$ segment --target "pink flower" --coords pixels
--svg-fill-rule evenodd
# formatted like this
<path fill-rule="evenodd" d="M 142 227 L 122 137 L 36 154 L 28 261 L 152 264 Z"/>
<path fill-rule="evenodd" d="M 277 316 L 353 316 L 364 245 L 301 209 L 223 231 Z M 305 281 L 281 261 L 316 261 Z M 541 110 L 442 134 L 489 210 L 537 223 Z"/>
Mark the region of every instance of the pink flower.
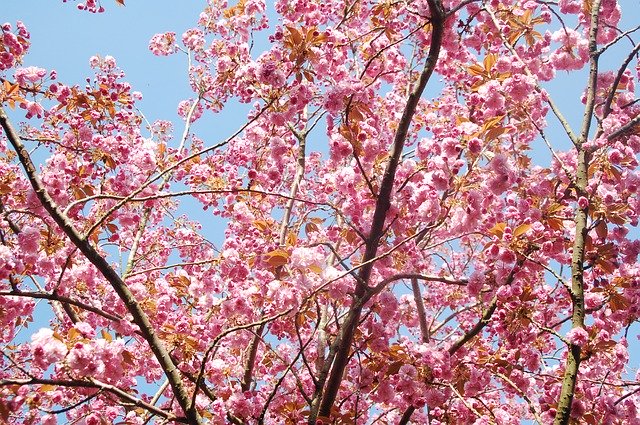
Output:
<path fill-rule="evenodd" d="M 40 118 L 44 115 L 44 110 L 40 104 L 35 102 L 27 101 L 23 101 L 25 102 L 21 102 L 19 106 L 23 109 L 27 110 L 26 118 L 31 118 L 35 116 Z"/>
<path fill-rule="evenodd" d="M 379 296 L 378 302 L 381 307 L 379 313 L 381 320 L 386 323 L 394 318 L 398 309 L 399 305 L 396 296 L 389 291 L 383 291 Z"/>
<path fill-rule="evenodd" d="M 398 376 L 401 380 L 406 381 L 414 381 L 417 377 L 418 373 L 416 367 L 410 364 L 405 364 L 400 367 L 400 368 L 398 372 Z"/>
<path fill-rule="evenodd" d="M 39 247 L 40 231 L 36 228 L 29 226 L 25 226 L 22 230 L 18 236 L 18 242 L 21 249 L 23 253 L 30 255 L 37 255 Z"/>
<path fill-rule="evenodd" d="M 88 338 L 92 338 L 95 336 L 96 332 L 94 328 L 89 324 L 85 322 L 79 322 L 74 325 L 74 328 L 78 330 L 82 335 L 83 337 Z"/>
<path fill-rule="evenodd" d="M 28 84 L 29 82 L 34 83 L 38 82 L 46 76 L 47 72 L 45 69 L 37 67 L 31 66 L 30 67 L 20 68 L 16 70 L 14 75 L 18 84 L 23 86 Z"/>
<path fill-rule="evenodd" d="M 104 372 L 105 366 L 102 362 L 97 359 L 94 353 L 94 348 L 92 344 L 77 342 L 69 352 L 67 359 L 67 364 L 72 370 L 74 374 L 81 376 L 93 376 L 100 375 Z"/>
<path fill-rule="evenodd" d="M 324 256 L 321 251 L 316 248 L 299 247 L 294 249 L 291 255 L 290 261 L 290 265 L 294 267 L 304 271 L 308 271 L 310 267 L 314 267 L 319 268 L 323 266 Z"/>
<path fill-rule="evenodd" d="M 231 395 L 228 402 L 231 404 L 233 414 L 242 418 L 247 418 L 251 417 L 252 413 L 255 409 L 255 405 L 247 399 L 247 394 L 243 393 L 235 393 Z"/>
<path fill-rule="evenodd" d="M 6 278 L 9 274 L 13 272 L 13 271 L 16 266 L 16 260 L 14 252 L 10 249 L 4 245 L 0 245 L 0 278 Z"/>
<path fill-rule="evenodd" d="M 203 32 L 199 29 L 188 29 L 182 36 L 182 42 L 188 49 L 193 50 L 201 50 L 204 46 L 206 42 L 204 38 Z"/>
<path fill-rule="evenodd" d="M 177 111 L 178 115 L 184 119 L 186 119 L 193 104 L 193 100 L 189 99 L 190 100 L 184 100 L 179 103 Z M 202 104 L 198 103 L 191 116 L 190 123 L 195 121 L 202 116 L 203 110 Z"/>
<path fill-rule="evenodd" d="M 43 328 L 31 337 L 32 341 L 30 345 L 33 355 L 34 364 L 43 369 L 46 369 L 50 365 L 63 359 L 67 353 L 67 347 L 62 341 L 55 336 L 53 330 L 47 328 Z"/>
<path fill-rule="evenodd" d="M 557 3 L 559 4 L 561 13 L 571 14 L 575 14 L 579 13 L 582 9 L 582 2 L 575 0 L 561 0 Z"/>
<path fill-rule="evenodd" d="M 167 56 L 171 54 L 176 52 L 176 34 L 173 32 L 163 33 L 154 35 L 151 39 L 149 43 L 149 48 L 152 52 L 154 54 L 158 56 Z"/>
<path fill-rule="evenodd" d="M 8 52 L 0 52 L 0 70 L 5 70 L 10 68 L 14 65 L 15 59 L 14 55 L 12 53 Z"/>
<path fill-rule="evenodd" d="M 478 89 L 478 93 L 484 101 L 486 109 L 485 112 L 485 116 L 490 116 L 497 115 L 504 107 L 505 103 L 505 99 L 501 91 L 501 84 L 497 81 L 491 80 Z"/>
<path fill-rule="evenodd" d="M 566 338 L 571 344 L 576 345 L 582 347 L 589 341 L 589 336 L 587 332 L 583 327 L 577 327 L 572 329 L 567 333 Z"/>
<path fill-rule="evenodd" d="M 503 84 L 504 89 L 510 96 L 514 101 L 519 102 L 526 100 L 528 96 L 534 93 L 534 84 L 531 79 L 525 76 L 518 74 L 505 80 Z"/>
<path fill-rule="evenodd" d="M 506 156 L 502 154 L 498 154 L 491 160 L 490 167 L 495 174 L 493 178 L 488 181 L 489 188 L 496 194 L 500 194 L 507 190 L 510 185 L 513 178 L 513 172 Z"/>
<path fill-rule="evenodd" d="M 46 414 L 46 415 L 42 417 L 42 425 L 57 425 L 58 423 L 55 415 L 51 414 Z"/>
<path fill-rule="evenodd" d="M 589 203 L 588 199 L 583 196 L 581 196 L 578 200 L 578 206 L 579 208 L 584 210 L 584 209 L 588 208 L 589 204 Z"/>
<path fill-rule="evenodd" d="M 257 70 L 259 82 L 271 85 L 275 87 L 281 87 L 285 82 L 285 78 L 284 74 L 280 71 L 274 61 L 267 61 L 260 64 Z"/>
<path fill-rule="evenodd" d="M 562 43 L 561 47 L 551 54 L 550 59 L 553 66 L 559 70 L 576 70 L 581 69 L 588 60 L 589 55 L 588 50 L 588 41 L 581 36 L 577 31 L 568 28 L 556 31 L 552 35 L 552 41 Z"/>
<path fill-rule="evenodd" d="M 116 61 L 114 57 L 109 55 L 106 55 L 103 62 L 105 66 L 109 69 L 112 69 L 116 67 Z"/>
<path fill-rule="evenodd" d="M 376 391 L 372 394 L 374 398 L 377 402 L 385 403 L 389 403 L 394 399 L 395 393 L 393 386 L 391 386 L 388 380 L 383 380 L 378 386 Z"/>

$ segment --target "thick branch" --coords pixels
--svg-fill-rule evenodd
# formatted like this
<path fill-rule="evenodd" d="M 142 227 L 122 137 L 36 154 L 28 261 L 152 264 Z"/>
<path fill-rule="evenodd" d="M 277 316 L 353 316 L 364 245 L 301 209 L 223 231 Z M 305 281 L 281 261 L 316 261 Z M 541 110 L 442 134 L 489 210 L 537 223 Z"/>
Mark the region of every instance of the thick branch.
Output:
<path fill-rule="evenodd" d="M 363 260 L 366 265 L 360 269 L 359 275 L 360 279 L 356 284 L 355 295 L 351 309 L 336 339 L 332 345 L 337 347 L 336 355 L 321 400 L 318 411 L 314 405 L 308 422 L 314 423 L 317 417 L 329 417 L 343 378 L 344 371 L 347 365 L 352 342 L 361 312 L 360 299 L 364 297 L 369 289 L 367 285 L 373 268 L 373 263 L 366 263 L 376 256 L 379 243 L 383 235 L 385 222 L 390 205 L 390 201 L 396 172 L 408 132 L 420 98 L 436 66 L 440 51 L 444 29 L 445 14 L 440 0 L 428 0 L 431 17 L 430 22 L 432 26 L 431 43 L 427 59 L 415 89 L 409 96 L 395 135 L 389 159 L 382 179 Z"/>
<path fill-rule="evenodd" d="M 490 321 L 491 318 L 497 307 L 497 296 L 494 295 L 489 304 L 483 311 L 482 315 L 479 321 L 467 332 L 450 346 L 448 350 L 449 354 L 452 355 L 456 353 L 462 346 L 479 334 Z"/>
<path fill-rule="evenodd" d="M 20 137 L 11 124 L 3 108 L 0 105 L 0 123 L 15 151 L 39 200 L 50 215 L 71 241 L 100 272 L 112 286 L 132 316 L 135 324 L 140 328 L 141 334 L 148 343 L 155 356 L 169 380 L 177 400 L 183 410 L 188 413 L 189 423 L 200 424 L 201 420 L 197 412 L 191 410 L 191 402 L 187 391 L 183 384 L 178 370 L 172 361 L 163 343 L 154 330 L 149 318 L 140 306 L 132 293 L 118 274 L 90 243 L 87 239 L 81 236 L 71 221 L 59 208 L 46 190 L 38 175 L 34 164 Z"/>
<path fill-rule="evenodd" d="M 583 146 L 588 139 L 590 126 L 592 121 L 597 88 L 598 60 L 597 47 L 598 17 L 600 6 L 600 0 L 596 0 L 592 6 L 590 35 L 589 33 L 590 70 L 586 103 L 581 130 L 580 139 L 576 146 L 578 153 L 575 188 L 577 197 L 588 197 L 587 191 L 589 159 L 589 153 Z M 575 238 L 573 244 L 573 249 L 571 266 L 572 270 L 572 278 L 570 294 L 573 306 L 572 319 L 572 329 L 583 328 L 585 319 L 584 282 L 584 258 L 586 239 L 588 229 L 587 224 L 588 206 L 583 208 L 577 207 L 574 219 L 575 223 Z M 574 396 L 576 382 L 580 364 L 581 347 L 575 344 L 571 344 L 567 356 L 561 392 L 558 401 L 554 425 L 568 425 L 570 418 L 572 401 Z"/>

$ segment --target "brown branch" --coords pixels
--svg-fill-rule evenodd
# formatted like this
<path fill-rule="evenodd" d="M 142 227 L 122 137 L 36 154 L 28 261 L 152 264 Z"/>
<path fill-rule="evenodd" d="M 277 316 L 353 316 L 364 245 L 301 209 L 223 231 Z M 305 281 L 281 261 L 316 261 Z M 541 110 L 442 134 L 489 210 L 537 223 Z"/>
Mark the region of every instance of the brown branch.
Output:
<path fill-rule="evenodd" d="M 413 294 L 419 321 L 420 328 L 422 340 L 423 343 L 428 343 L 430 339 L 429 331 L 429 327 L 427 323 L 425 310 L 424 303 L 418 282 L 417 278 L 412 278 L 411 281 L 412 290 Z"/>
<path fill-rule="evenodd" d="M 109 320 L 117 322 L 121 321 L 122 317 L 106 312 L 100 309 L 69 297 L 53 293 L 17 291 L 0 292 L 0 296 L 10 296 L 31 298 L 38 299 L 44 299 L 59 302 L 63 304 L 72 305 L 101 316 Z"/>
<path fill-rule="evenodd" d="M 186 196 L 213 194 L 235 194 L 244 193 L 261 195 L 287 199 L 311 205 L 322 206 L 331 206 L 330 204 L 298 198 L 292 198 L 289 196 L 281 193 L 264 191 L 255 189 L 237 188 L 229 189 L 190 190 L 174 192 L 156 193 L 152 195 L 137 197 L 129 197 L 120 195 L 106 194 L 102 193 L 89 196 L 71 202 L 65 209 L 65 214 L 74 207 L 88 202 L 93 200 L 104 199 L 109 199 L 121 201 L 127 199 L 132 203 L 143 203 L 147 201 Z"/>
<path fill-rule="evenodd" d="M 625 133 L 631 130 L 636 126 L 640 124 L 640 114 L 634 118 L 630 121 L 616 130 L 608 136 L 608 141 L 611 141 Z"/>
<path fill-rule="evenodd" d="M 370 230 L 366 243 L 363 261 L 366 265 L 359 270 L 360 279 L 356 284 L 353 303 L 337 337 L 330 347 L 336 352 L 331 366 L 331 370 L 326 383 L 321 382 L 312 406 L 309 421 L 310 425 L 315 423 L 317 417 L 329 417 L 342 381 L 343 377 L 350 355 L 351 346 L 362 308 L 360 304 L 362 298 L 366 296 L 370 288 L 367 286 L 373 269 L 373 263 L 368 261 L 376 257 L 379 243 L 382 237 L 387 213 L 391 205 L 391 198 L 396 172 L 408 132 L 420 98 L 434 70 L 438 60 L 444 29 L 445 13 L 440 0 L 428 0 L 429 7 L 431 14 L 430 22 L 432 26 L 431 42 L 427 59 L 416 86 L 408 98 L 395 135 L 391 152 L 381 183 Z"/>
<path fill-rule="evenodd" d="M 590 155 L 588 150 L 583 147 L 589 136 L 589 130 L 592 122 L 597 88 L 598 66 L 599 54 L 597 50 L 598 19 L 601 0 L 595 0 L 592 6 L 589 39 L 590 63 L 587 96 L 580 135 L 580 139 L 576 145 L 578 153 L 578 162 L 576 168 L 576 179 L 575 183 L 576 197 L 587 196 L 589 159 Z M 588 206 L 583 208 L 577 207 L 574 218 L 575 224 L 575 238 L 573 242 L 573 248 L 571 264 L 572 277 L 570 294 L 573 308 L 572 317 L 572 329 L 584 328 L 585 315 L 584 284 L 584 259 L 586 240 L 588 229 L 587 222 Z M 576 382 L 581 360 L 581 346 L 571 343 L 567 356 L 561 391 L 558 401 L 554 425 L 565 425 L 569 423 Z"/>
<path fill-rule="evenodd" d="M 180 373 L 170 356 L 162 341 L 156 333 L 147 315 L 138 303 L 133 294 L 118 274 L 91 244 L 87 239 L 80 234 L 70 219 L 62 212 L 46 190 L 38 174 L 30 155 L 9 120 L 4 110 L 0 105 L 0 124 L 17 154 L 20 162 L 24 168 L 31 185 L 39 200 L 49 214 L 71 241 L 100 272 L 111 285 L 132 316 L 135 324 L 140 328 L 141 334 L 147 342 L 163 370 L 169 380 L 175 396 L 183 411 L 187 412 L 189 423 L 200 424 L 201 420 L 196 411 L 191 409 L 191 402 L 187 391 L 181 379 Z"/>
<path fill-rule="evenodd" d="M 0 380 L 0 387 L 15 385 L 21 386 L 42 385 L 48 385 L 64 387 L 91 388 L 108 392 L 115 395 L 122 400 L 144 409 L 155 415 L 165 418 L 166 420 L 184 423 L 190 423 L 184 418 L 178 417 L 171 413 L 163 410 L 138 398 L 119 388 L 92 378 L 85 380 L 78 380 L 68 381 L 56 379 L 44 379 L 32 377 L 24 379 L 17 379 L 13 378 Z"/>
<path fill-rule="evenodd" d="M 259 345 L 262 340 L 262 335 L 266 326 L 263 322 L 253 333 L 253 337 L 251 342 L 249 346 L 249 352 L 247 360 L 245 364 L 243 375 L 241 382 L 241 391 L 246 392 L 251 388 L 251 384 L 253 380 L 253 373 L 254 369 Z"/>
<path fill-rule="evenodd" d="M 404 425 L 408 424 L 411 417 L 415 410 L 415 406 L 409 406 L 404 412 L 399 422 L 398 421 L 398 425 Z"/>
<path fill-rule="evenodd" d="M 495 294 L 487 306 L 483 311 L 480 319 L 474 326 L 451 345 L 448 350 L 449 355 L 452 356 L 469 341 L 479 334 L 490 321 L 491 318 L 497 307 L 497 297 Z M 519 258 L 507 277 L 504 285 L 510 285 L 514 280 L 516 272 L 521 269 L 522 266 L 527 259 L 527 255 L 524 255 Z M 399 424 L 407 424 L 415 408 L 413 406 L 409 406 L 405 411 Z"/>
<path fill-rule="evenodd" d="M 490 321 L 491 318 L 497 307 L 497 297 L 495 294 L 484 310 L 480 319 L 472 328 L 457 340 L 449 347 L 448 351 L 450 355 L 454 354 L 465 344 L 479 334 Z"/>
<path fill-rule="evenodd" d="M 602 119 L 606 118 L 612 110 L 611 106 L 614 98 L 617 91 L 618 86 L 623 76 L 625 71 L 630 63 L 640 50 L 640 43 L 638 43 L 632 50 L 625 59 L 621 65 L 611 86 L 610 91 L 605 101 L 605 104 L 603 110 Z"/>

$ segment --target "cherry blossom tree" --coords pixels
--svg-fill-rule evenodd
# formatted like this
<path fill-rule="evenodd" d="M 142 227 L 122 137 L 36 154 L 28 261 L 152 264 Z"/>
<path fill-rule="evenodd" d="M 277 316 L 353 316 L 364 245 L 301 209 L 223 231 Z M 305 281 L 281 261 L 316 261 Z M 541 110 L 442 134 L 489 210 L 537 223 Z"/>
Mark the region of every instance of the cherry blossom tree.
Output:
<path fill-rule="evenodd" d="M 0 422 L 9 424 L 104 423 L 271 424 L 518 424 L 526 421 L 542 424 L 640 424 L 640 373 L 628 356 L 636 339 L 640 302 L 638 219 L 640 112 L 636 86 L 640 74 L 638 29 L 621 25 L 623 14 L 634 14 L 613 0 L 384 0 L 207 1 L 195 26 L 181 35 L 171 32 L 154 35 L 148 46 L 154 55 L 184 55 L 193 96 L 177 105 L 180 125 L 165 120 L 148 123 L 137 105 L 141 99 L 111 56 L 90 58 L 95 75 L 84 86 L 67 83 L 52 70 L 21 66 L 31 40 L 22 22 L 4 23 L 0 40 L 0 312 L 2 348 L 0 363 Z M 246 103 L 251 110 L 235 133 L 214 139 L 200 135 L 194 123 L 216 123 L 220 112 L 231 100 Z M 565 94 L 547 89 L 555 79 L 568 75 L 583 86 L 580 126 L 572 126 L 556 101 Z M 31 327 L 36 303 L 50 306 L 49 328 Z M 187 214 L 196 207 L 224 226 L 223 232 Z M 104 12 L 101 2 L 90 0 L 76 6 L 91 12 Z M 259 52 L 252 42 L 260 37 L 266 47 Z"/>

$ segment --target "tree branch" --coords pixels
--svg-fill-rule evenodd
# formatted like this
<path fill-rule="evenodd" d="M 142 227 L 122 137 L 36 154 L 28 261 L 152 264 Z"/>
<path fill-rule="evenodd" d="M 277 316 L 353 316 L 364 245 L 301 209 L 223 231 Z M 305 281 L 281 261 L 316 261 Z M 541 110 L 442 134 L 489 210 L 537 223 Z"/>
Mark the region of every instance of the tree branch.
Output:
<path fill-rule="evenodd" d="M 579 141 L 575 144 L 578 152 L 578 160 L 576 168 L 576 179 L 575 183 L 576 197 L 588 197 L 587 188 L 588 183 L 589 151 L 584 148 L 584 143 L 588 140 L 590 127 L 593 117 L 597 87 L 598 67 L 599 56 L 597 48 L 598 18 L 601 0 L 595 0 L 592 6 L 589 39 L 590 63 L 587 97 Z M 575 236 L 571 264 L 572 276 L 570 294 L 573 308 L 572 317 L 572 329 L 584 328 L 585 312 L 584 285 L 584 259 L 586 240 L 588 230 L 587 221 L 589 207 L 576 207 L 575 219 Z M 567 356 L 561 392 L 558 401 L 554 425 L 565 425 L 569 423 L 576 382 L 580 364 L 581 346 L 571 343 Z"/>
<path fill-rule="evenodd" d="M 348 363 L 351 346 L 362 308 L 359 304 L 368 291 L 368 284 L 373 268 L 373 263 L 366 263 L 376 256 L 379 243 L 382 237 L 387 213 L 391 205 L 390 201 L 397 169 L 407 135 L 420 98 L 437 64 L 444 31 L 444 24 L 446 16 L 440 0 L 427 0 L 431 14 L 430 22 L 432 26 L 431 43 L 425 65 L 415 88 L 408 98 L 394 138 L 393 144 L 389 159 L 382 179 L 369 234 L 367 239 L 363 261 L 366 265 L 359 270 L 360 280 L 356 283 L 355 296 L 353 303 L 340 331 L 332 346 L 336 352 L 326 384 L 322 393 L 317 395 L 318 404 L 312 406 L 309 423 L 313 424 L 318 416 L 323 417 L 329 417 L 342 381 L 344 372 Z"/>
<path fill-rule="evenodd" d="M 118 322 L 122 320 L 122 317 L 106 312 L 100 309 L 69 297 L 53 293 L 51 294 L 43 292 L 21 291 L 0 291 L 0 296 L 10 296 L 31 298 L 38 299 L 44 299 L 78 307 L 84 310 L 89 311 L 112 321 Z"/>
<path fill-rule="evenodd" d="M 111 393 L 115 395 L 122 400 L 144 409 L 155 415 L 159 416 L 168 420 L 184 423 L 190 423 L 185 418 L 181 418 L 176 416 L 142 400 L 133 396 L 127 392 L 115 386 L 90 378 L 87 380 L 78 380 L 68 381 L 56 379 L 43 379 L 32 377 L 24 379 L 4 379 L 0 380 L 0 387 L 14 385 L 22 386 L 41 385 L 48 385 L 66 387 L 92 388 L 97 389 Z"/>
<path fill-rule="evenodd" d="M 168 352 L 163 343 L 156 333 L 148 317 L 124 282 L 118 274 L 90 243 L 87 239 L 80 234 L 70 219 L 62 212 L 46 190 L 38 175 L 34 164 L 24 144 L 10 122 L 4 110 L 0 105 L 0 123 L 15 151 L 39 200 L 52 218 L 64 232 L 71 241 L 100 272 L 111 285 L 125 305 L 132 317 L 135 324 L 140 328 L 141 334 L 147 342 L 171 384 L 175 396 L 183 411 L 187 412 L 189 423 L 200 424 L 201 420 L 197 412 L 191 410 L 191 402 L 187 391 L 183 383 L 178 369 L 171 359 Z"/>

